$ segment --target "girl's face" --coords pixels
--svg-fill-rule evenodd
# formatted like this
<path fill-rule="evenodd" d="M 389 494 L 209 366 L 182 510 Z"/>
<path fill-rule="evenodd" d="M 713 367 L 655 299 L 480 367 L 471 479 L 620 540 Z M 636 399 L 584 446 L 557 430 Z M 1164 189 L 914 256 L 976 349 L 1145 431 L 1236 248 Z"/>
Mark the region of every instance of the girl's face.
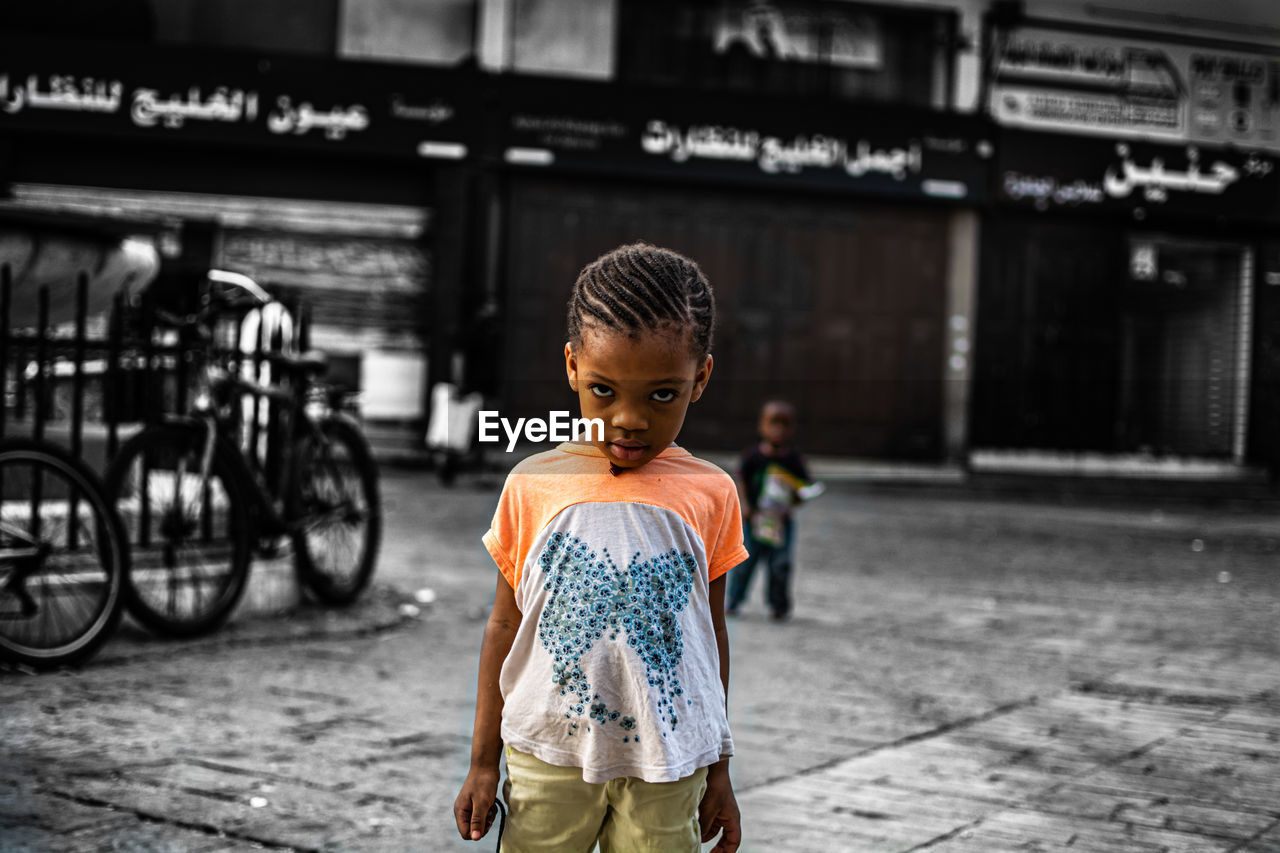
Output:
<path fill-rule="evenodd" d="M 636 468 L 650 461 L 675 440 L 683 424 L 688 405 L 700 397 L 711 374 L 713 360 L 709 354 L 699 359 L 690 354 L 689 342 L 684 335 L 647 332 L 633 338 L 623 333 L 597 329 L 586 329 L 578 347 L 565 344 L 566 370 L 571 387 L 578 393 L 582 418 L 600 418 L 604 425 L 604 441 L 593 441 L 611 463 L 623 468 Z"/>

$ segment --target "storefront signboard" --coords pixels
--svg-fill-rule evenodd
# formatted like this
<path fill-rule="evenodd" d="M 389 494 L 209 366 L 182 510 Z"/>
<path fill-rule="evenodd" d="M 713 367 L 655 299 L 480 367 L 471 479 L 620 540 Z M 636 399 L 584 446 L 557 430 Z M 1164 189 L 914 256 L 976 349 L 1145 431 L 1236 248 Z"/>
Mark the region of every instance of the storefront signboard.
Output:
<path fill-rule="evenodd" d="M 1022 128 L 1215 145 L 1231 144 L 1280 153 L 1280 55 L 1276 51 L 1218 48 L 1076 32 L 1041 25 L 1004 29 L 997 34 L 989 93 L 990 113 L 998 123 Z"/>
<path fill-rule="evenodd" d="M 512 81 L 504 86 L 504 110 L 501 157 L 507 164 L 662 177 L 864 192 L 879 195 L 977 201 L 983 196 L 991 147 L 984 122 L 952 114 L 869 105 L 835 104 L 825 116 L 778 101 L 732 98 L 695 93 L 676 97 L 669 91 L 622 90 L 597 84 Z"/>
<path fill-rule="evenodd" d="M 280 146 L 458 160 L 468 154 L 472 134 L 465 104 L 475 101 L 469 74 L 393 65 L 286 58 L 153 47 L 143 51 L 121 46 L 39 42 L 26 38 L 0 44 L 0 129 L 64 132 L 225 144 Z"/>
<path fill-rule="evenodd" d="M 1221 217 L 1242 222 L 1280 222 L 1280 157 L 1267 153 L 1193 145 L 1164 145 L 1138 140 L 1107 140 L 1011 131 L 1001 134 L 996 169 L 996 196 L 1003 201 L 1040 210 L 1074 209 L 1087 210 L 1142 210 Z"/>

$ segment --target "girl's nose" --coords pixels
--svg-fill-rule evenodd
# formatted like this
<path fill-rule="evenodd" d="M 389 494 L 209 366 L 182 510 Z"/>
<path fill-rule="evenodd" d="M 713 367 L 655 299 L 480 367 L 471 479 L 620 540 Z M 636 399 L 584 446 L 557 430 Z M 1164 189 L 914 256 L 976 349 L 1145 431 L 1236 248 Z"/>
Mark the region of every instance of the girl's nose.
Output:
<path fill-rule="evenodd" d="M 648 423 L 643 411 L 637 407 L 621 404 L 616 407 L 611 418 L 611 424 L 614 428 L 626 431 L 638 431 L 647 429 Z"/>

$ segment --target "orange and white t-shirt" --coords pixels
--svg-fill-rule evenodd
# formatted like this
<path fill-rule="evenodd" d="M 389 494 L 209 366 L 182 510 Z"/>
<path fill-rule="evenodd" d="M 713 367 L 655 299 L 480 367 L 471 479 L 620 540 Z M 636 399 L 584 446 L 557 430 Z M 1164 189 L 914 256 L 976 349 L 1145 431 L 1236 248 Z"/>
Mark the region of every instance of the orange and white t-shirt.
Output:
<path fill-rule="evenodd" d="M 737 490 L 729 474 L 673 445 L 643 466 L 612 475 L 607 458 L 594 445 L 564 444 L 520 462 L 509 475 L 484 543 L 511 587 L 523 618 L 500 675 L 504 704 L 501 732 L 504 743 L 554 765 L 582 767 L 584 780 L 593 784 L 631 775 L 652 782 L 674 781 L 733 753 L 709 601 L 709 583 L 746 558 Z"/>

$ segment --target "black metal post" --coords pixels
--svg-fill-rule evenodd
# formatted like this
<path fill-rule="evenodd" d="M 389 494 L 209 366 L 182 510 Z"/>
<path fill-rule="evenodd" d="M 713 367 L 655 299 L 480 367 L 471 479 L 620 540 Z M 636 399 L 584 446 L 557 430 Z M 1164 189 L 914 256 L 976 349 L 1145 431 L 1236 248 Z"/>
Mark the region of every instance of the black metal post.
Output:
<path fill-rule="evenodd" d="M 36 396 L 33 416 L 34 420 L 33 435 L 36 441 L 44 441 L 45 389 L 44 375 L 47 352 L 47 343 L 49 312 L 49 291 L 47 286 L 42 286 L 38 293 L 38 322 L 36 348 L 36 376 L 35 380 Z M 30 528 L 33 539 L 39 541 L 42 515 L 43 492 L 44 488 L 43 475 L 40 470 L 33 467 L 33 477 L 30 508 Z"/>
<path fill-rule="evenodd" d="M 156 321 L 155 301 L 148 295 L 143 295 L 141 324 L 142 328 L 142 361 L 143 367 L 140 378 L 142 390 L 140 406 L 142 410 L 144 423 L 152 423 L 158 420 L 160 404 L 152 399 L 156 391 L 155 377 L 156 373 L 154 361 L 155 355 L 155 345 L 154 340 Z"/>
<path fill-rule="evenodd" d="M 0 394 L 4 395 L 0 403 L 0 439 L 4 436 L 7 423 L 8 405 L 8 390 L 9 352 L 11 341 L 10 323 L 11 287 L 12 274 L 9 265 L 0 266 Z"/>
<path fill-rule="evenodd" d="M 107 364 L 104 380 L 104 418 L 107 430 L 106 449 L 105 455 L 107 461 L 113 459 L 118 448 L 118 427 L 126 397 L 121 366 L 122 350 L 124 299 L 120 292 L 113 297 L 113 305 L 108 327 L 107 350 Z"/>
<path fill-rule="evenodd" d="M 77 278 L 73 348 L 73 372 L 71 410 L 71 425 L 70 444 L 72 455 L 83 460 L 83 409 L 85 385 L 84 371 L 89 277 L 87 273 L 81 272 Z M 78 546 L 78 495 L 73 489 L 68 496 L 68 516 L 67 527 L 68 547 L 73 550 Z"/>
<path fill-rule="evenodd" d="M 81 272 L 77 279 L 73 348 L 73 374 L 72 387 L 70 448 L 74 457 L 83 458 L 83 418 L 85 383 L 84 364 L 86 355 L 87 311 L 89 278 L 87 273 Z"/>
<path fill-rule="evenodd" d="M 46 370 L 48 357 L 50 298 L 48 286 L 42 286 L 38 293 L 38 319 L 36 347 L 35 401 L 33 415 L 33 436 L 36 441 L 43 441 L 47 405 L 46 396 Z"/>

